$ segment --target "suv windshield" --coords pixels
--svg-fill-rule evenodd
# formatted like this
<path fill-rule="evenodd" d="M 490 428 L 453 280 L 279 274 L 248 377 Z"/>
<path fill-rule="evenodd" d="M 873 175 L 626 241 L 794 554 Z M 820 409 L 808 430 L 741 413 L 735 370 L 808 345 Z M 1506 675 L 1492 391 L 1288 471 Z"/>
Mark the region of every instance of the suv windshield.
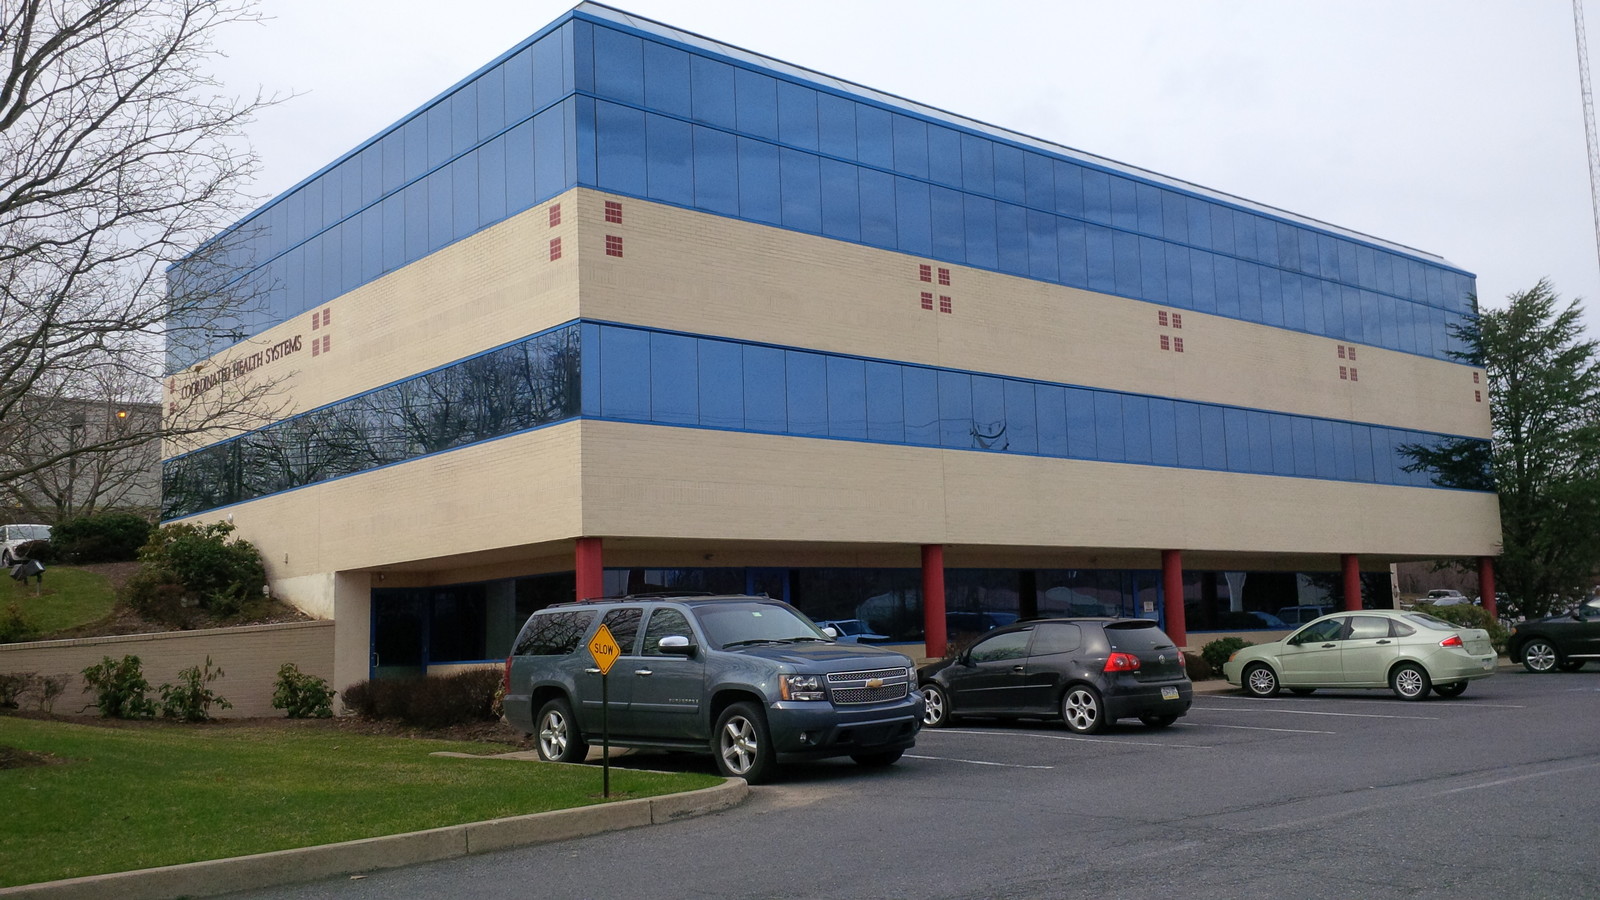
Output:
<path fill-rule="evenodd" d="M 798 641 L 827 641 L 828 639 L 809 622 L 798 616 L 785 606 L 756 602 L 730 602 L 694 606 L 693 612 L 711 643 L 723 648 L 758 643 L 788 643 Z"/>

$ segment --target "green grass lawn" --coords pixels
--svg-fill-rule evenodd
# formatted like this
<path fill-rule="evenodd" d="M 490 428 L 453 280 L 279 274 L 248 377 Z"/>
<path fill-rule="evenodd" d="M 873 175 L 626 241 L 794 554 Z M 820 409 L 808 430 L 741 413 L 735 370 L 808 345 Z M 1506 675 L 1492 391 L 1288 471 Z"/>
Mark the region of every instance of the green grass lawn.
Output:
<path fill-rule="evenodd" d="M 501 760 L 471 760 L 428 756 L 433 750 L 497 753 L 490 745 L 347 734 L 313 722 L 301 727 L 149 723 L 117 728 L 0 716 L 0 746 L 50 754 L 58 763 L 0 770 L 0 793 L 5 805 L 0 832 L 0 887 L 338 842 L 603 802 L 600 768 Z M 721 781 L 709 775 L 612 769 L 612 801 L 709 787 Z"/>
<path fill-rule="evenodd" d="M 47 568 L 41 588 L 32 582 L 24 586 L 7 577 L 0 578 L 0 612 L 15 602 L 29 626 L 41 636 L 98 621 L 111 613 L 115 604 L 113 587 L 105 576 L 75 568 L 51 566 Z"/>

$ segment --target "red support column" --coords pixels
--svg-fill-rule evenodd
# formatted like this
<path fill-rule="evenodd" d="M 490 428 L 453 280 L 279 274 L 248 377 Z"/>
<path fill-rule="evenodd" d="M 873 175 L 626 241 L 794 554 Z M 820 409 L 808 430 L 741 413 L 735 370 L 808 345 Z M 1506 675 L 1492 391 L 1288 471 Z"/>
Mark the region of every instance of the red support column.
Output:
<path fill-rule="evenodd" d="M 1479 593 L 1483 609 L 1489 614 L 1491 621 L 1498 620 L 1497 600 L 1496 595 L 1493 558 L 1485 556 L 1478 559 Z"/>
<path fill-rule="evenodd" d="M 1181 648 L 1187 646 L 1186 619 L 1183 592 L 1182 563 L 1181 550 L 1162 550 L 1162 582 L 1166 623 L 1165 630 L 1176 646 Z"/>
<path fill-rule="evenodd" d="M 1359 562 L 1358 556 L 1354 554 L 1345 554 L 1340 557 L 1343 577 L 1344 597 L 1344 603 L 1343 610 L 1348 611 L 1360 611 L 1363 607 Z"/>
<path fill-rule="evenodd" d="M 945 655 L 947 647 L 947 632 L 943 554 L 943 545 L 923 545 L 921 549 L 922 569 L 922 597 L 924 610 L 925 652 L 930 659 L 939 659 Z"/>
<path fill-rule="evenodd" d="M 582 537 L 577 539 L 575 553 L 576 599 L 581 600 L 604 596 L 602 553 L 602 539 L 594 537 Z"/>

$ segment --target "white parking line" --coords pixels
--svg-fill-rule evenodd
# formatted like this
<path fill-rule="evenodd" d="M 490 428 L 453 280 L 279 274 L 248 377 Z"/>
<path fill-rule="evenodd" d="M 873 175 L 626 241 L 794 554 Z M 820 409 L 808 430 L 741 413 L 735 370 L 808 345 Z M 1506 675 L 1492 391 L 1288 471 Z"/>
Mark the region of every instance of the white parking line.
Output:
<path fill-rule="evenodd" d="M 1225 725 L 1212 723 L 1188 722 L 1187 725 L 1198 727 L 1207 727 L 1289 733 L 1310 734 L 1335 734 L 1338 732 L 1314 730 L 1289 729 L 1254 726 Z"/>
<path fill-rule="evenodd" d="M 987 761 L 906 754 L 905 758 L 925 760 L 944 761 L 950 761 L 975 765 L 1028 769 L 1040 769 L 1047 770 L 1055 767 L 1047 765 L 1032 765 L 1010 764 Z"/>
<path fill-rule="evenodd" d="M 1247 712 L 1275 713 L 1319 716 L 1388 719 L 1432 720 L 1437 721 L 1438 717 L 1428 716 L 1385 715 L 1346 713 L 1322 711 L 1263 708 L 1256 709 L 1209 707 L 1191 707 L 1191 711 L 1195 710 L 1224 712 L 1228 713 Z"/>
<path fill-rule="evenodd" d="M 974 735 L 996 735 L 1033 738 L 1064 741 L 1107 743 L 1123 745 L 1159 748 L 1174 747 L 1192 749 L 1215 749 L 1210 745 L 1197 745 L 1165 742 L 1157 743 L 1142 741 L 1110 739 L 1063 735 L 1043 734 L 1022 731 L 1014 732 L 984 732 L 959 730 L 940 728 L 936 733 Z"/>

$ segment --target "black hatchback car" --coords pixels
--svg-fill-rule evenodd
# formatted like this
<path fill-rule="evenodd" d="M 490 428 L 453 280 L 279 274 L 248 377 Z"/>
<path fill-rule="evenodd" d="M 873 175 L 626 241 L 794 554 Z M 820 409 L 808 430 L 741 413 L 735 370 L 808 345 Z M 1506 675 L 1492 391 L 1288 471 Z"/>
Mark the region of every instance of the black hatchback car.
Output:
<path fill-rule="evenodd" d="M 1072 732 L 1095 734 L 1120 718 L 1135 717 L 1152 728 L 1168 727 L 1191 708 L 1193 693 L 1181 652 L 1153 620 L 1142 619 L 1059 619 L 1026 620 L 988 633 L 956 657 L 925 665 L 917 671 L 924 698 L 924 725 L 937 728 L 960 716 L 1016 718 L 1061 718 Z"/>

